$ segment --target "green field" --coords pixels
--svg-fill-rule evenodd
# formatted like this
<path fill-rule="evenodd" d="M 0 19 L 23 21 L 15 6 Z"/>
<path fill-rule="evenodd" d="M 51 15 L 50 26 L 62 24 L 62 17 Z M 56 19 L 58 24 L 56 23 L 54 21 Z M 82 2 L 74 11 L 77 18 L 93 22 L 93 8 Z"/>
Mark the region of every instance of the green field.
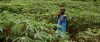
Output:
<path fill-rule="evenodd" d="M 0 42 L 75 42 L 73 41 L 78 42 L 99 42 L 100 40 L 100 1 L 98 0 L 87 0 L 89 1 L 85 0 L 0 0 Z M 59 6 L 62 4 L 64 4 L 66 8 L 66 10 L 65 14 L 67 18 L 68 22 L 68 29 L 66 33 L 62 35 L 61 36 L 63 37 L 59 38 L 57 33 L 59 33 L 60 33 L 62 32 L 56 31 L 57 32 L 56 34 L 55 31 L 57 25 L 58 27 L 57 22 L 57 18 L 56 14 L 57 15 L 59 11 Z M 69 32 L 70 29 L 73 29 L 72 32 Z M 72 23 L 73 21 L 71 20 L 74 20 L 74 23 Z M 70 25 L 74 24 L 74 26 L 72 26 Z M 53 21 L 50 23 L 48 22 Z"/>

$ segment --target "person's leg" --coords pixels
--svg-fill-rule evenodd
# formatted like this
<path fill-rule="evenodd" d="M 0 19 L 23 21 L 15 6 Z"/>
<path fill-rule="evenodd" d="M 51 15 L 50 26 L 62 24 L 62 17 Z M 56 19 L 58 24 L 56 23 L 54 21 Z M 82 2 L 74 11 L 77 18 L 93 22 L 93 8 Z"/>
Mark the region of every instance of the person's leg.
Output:
<path fill-rule="evenodd" d="M 62 32 L 66 32 L 66 28 L 65 25 L 63 29 L 62 27 Z"/>
<path fill-rule="evenodd" d="M 59 26 L 58 28 L 57 26 L 57 30 L 60 30 Z"/>

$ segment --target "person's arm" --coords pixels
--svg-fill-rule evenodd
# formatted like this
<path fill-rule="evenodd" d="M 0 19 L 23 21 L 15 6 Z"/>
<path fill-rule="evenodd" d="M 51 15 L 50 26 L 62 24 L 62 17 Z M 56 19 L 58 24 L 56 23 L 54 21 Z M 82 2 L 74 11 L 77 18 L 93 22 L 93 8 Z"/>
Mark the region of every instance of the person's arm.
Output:
<path fill-rule="evenodd" d="M 66 18 L 65 14 L 61 19 L 61 22 L 63 22 Z"/>
<path fill-rule="evenodd" d="M 54 20 L 53 16 L 54 16 L 58 17 L 59 13 L 54 13 L 56 14 L 51 14 L 50 19 L 48 23 L 52 23 Z"/>

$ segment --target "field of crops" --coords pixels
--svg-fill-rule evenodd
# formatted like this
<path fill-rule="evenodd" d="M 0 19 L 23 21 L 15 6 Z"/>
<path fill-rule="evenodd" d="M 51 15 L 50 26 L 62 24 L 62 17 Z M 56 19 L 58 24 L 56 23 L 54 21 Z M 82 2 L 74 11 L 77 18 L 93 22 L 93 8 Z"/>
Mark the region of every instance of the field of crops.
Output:
<path fill-rule="evenodd" d="M 0 42 L 100 42 L 100 1 L 98 0 L 87 0 L 89 1 L 85 0 L 0 0 Z M 60 35 L 57 33 L 61 33 L 63 32 L 55 31 L 55 30 L 58 25 L 57 24 L 57 15 L 59 11 L 59 6 L 63 3 L 65 5 L 66 9 L 65 15 L 66 15 L 68 21 L 66 22 L 68 22 L 67 27 L 67 32 L 64 34 L 60 36 L 62 37 L 57 37 Z M 51 21 L 53 22 L 50 22 Z"/>

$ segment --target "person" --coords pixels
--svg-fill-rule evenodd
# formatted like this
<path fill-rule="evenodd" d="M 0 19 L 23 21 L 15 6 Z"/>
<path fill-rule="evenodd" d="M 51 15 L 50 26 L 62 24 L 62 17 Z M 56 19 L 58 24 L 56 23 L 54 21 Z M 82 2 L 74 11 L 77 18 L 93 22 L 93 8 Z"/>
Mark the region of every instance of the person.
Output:
<path fill-rule="evenodd" d="M 66 20 L 67 22 L 66 18 L 65 11 L 66 10 L 64 6 L 65 5 L 61 5 L 60 9 L 60 13 L 58 15 L 58 22 L 56 23 L 60 26 L 57 26 L 57 30 L 61 31 L 62 32 L 66 32 L 67 27 L 66 24 L 67 26 Z"/>

